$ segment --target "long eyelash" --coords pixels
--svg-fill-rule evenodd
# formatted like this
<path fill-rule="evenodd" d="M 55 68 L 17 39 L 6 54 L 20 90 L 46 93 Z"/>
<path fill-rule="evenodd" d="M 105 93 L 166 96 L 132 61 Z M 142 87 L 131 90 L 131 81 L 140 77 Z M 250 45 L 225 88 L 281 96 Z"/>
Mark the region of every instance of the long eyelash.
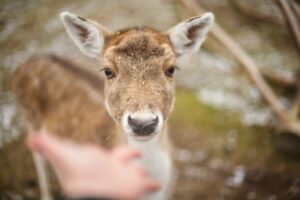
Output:
<path fill-rule="evenodd" d="M 100 69 L 98 70 L 101 71 L 102 71 L 106 68 L 104 67 Z"/>

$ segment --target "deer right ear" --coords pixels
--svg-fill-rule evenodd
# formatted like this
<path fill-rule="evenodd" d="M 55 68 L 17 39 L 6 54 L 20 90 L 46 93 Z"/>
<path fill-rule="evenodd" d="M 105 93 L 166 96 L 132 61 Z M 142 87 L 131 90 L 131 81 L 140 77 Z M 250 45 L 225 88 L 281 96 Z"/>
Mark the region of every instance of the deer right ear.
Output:
<path fill-rule="evenodd" d="M 178 56 L 194 51 L 198 50 L 204 41 L 208 32 L 210 29 L 213 23 L 214 19 L 214 15 L 211 13 L 205 13 L 204 15 L 197 17 L 192 18 L 184 21 L 175 26 L 167 32 L 168 35 L 176 53 Z"/>
<path fill-rule="evenodd" d="M 60 14 L 61 19 L 67 32 L 69 36 L 79 49 L 85 54 L 91 57 L 99 57 L 101 54 L 104 44 L 104 36 L 109 33 L 107 33 L 104 29 L 104 28 L 99 25 L 95 22 L 67 12 L 64 12 Z"/>

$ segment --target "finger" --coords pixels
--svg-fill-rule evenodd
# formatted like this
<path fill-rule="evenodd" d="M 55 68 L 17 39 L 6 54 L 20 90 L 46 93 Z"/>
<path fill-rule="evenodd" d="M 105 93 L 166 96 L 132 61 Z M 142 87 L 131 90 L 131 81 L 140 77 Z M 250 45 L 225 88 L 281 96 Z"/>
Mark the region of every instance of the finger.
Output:
<path fill-rule="evenodd" d="M 32 133 L 28 134 L 28 135 L 26 139 L 26 143 L 29 148 L 30 149 L 39 153 L 43 153 L 42 152 L 44 148 L 44 133 Z"/>
<path fill-rule="evenodd" d="M 27 144 L 30 149 L 35 151 L 41 154 L 48 159 L 51 163 L 52 164 L 58 167 L 63 167 L 64 160 L 66 159 L 68 153 L 68 149 L 66 148 L 66 144 L 65 144 L 58 138 L 54 136 L 48 134 L 42 133 L 38 133 L 40 134 L 29 134 L 28 138 L 27 139 Z"/>
<path fill-rule="evenodd" d="M 138 164 L 134 164 L 133 166 L 135 171 L 141 176 L 144 177 L 149 176 L 149 174 L 147 170 L 145 168 Z"/>
<path fill-rule="evenodd" d="M 137 149 L 125 146 L 123 146 L 115 148 L 112 152 L 113 156 L 120 160 L 124 162 L 127 162 L 133 159 L 139 158 L 141 155 L 140 151 Z"/>
<path fill-rule="evenodd" d="M 152 192 L 156 191 L 161 188 L 161 186 L 159 182 L 153 179 L 148 179 L 145 185 L 145 186 L 147 190 L 147 191 Z"/>

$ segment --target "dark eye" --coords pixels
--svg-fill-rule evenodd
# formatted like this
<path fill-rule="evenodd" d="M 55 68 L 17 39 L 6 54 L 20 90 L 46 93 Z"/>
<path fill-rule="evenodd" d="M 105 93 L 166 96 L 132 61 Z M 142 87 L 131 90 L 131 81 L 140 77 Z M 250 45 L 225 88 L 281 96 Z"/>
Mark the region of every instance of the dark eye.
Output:
<path fill-rule="evenodd" d="M 165 72 L 166 76 L 171 77 L 172 77 L 176 69 L 180 69 L 176 66 L 169 66 L 171 67 L 167 68 Z"/>
<path fill-rule="evenodd" d="M 113 73 L 112 69 L 106 67 L 105 69 L 104 67 L 104 72 L 107 78 L 110 79 L 114 77 L 114 71 Z"/>

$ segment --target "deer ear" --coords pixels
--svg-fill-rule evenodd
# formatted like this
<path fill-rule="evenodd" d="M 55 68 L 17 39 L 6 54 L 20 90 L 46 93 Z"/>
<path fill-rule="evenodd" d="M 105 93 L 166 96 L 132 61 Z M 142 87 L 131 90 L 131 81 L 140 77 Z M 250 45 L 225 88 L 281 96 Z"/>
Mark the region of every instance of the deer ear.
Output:
<path fill-rule="evenodd" d="M 104 37 L 107 33 L 108 34 L 106 30 L 95 22 L 67 12 L 64 12 L 60 14 L 61 19 L 67 32 L 69 36 L 79 49 L 85 54 L 91 57 L 99 57 L 102 51 L 104 44 Z"/>
<path fill-rule="evenodd" d="M 175 51 L 178 56 L 194 51 L 198 50 L 204 41 L 208 32 L 210 29 L 212 25 L 214 20 L 214 16 L 213 14 L 209 12 L 201 16 L 191 18 L 180 23 L 172 28 L 167 32 Z"/>

